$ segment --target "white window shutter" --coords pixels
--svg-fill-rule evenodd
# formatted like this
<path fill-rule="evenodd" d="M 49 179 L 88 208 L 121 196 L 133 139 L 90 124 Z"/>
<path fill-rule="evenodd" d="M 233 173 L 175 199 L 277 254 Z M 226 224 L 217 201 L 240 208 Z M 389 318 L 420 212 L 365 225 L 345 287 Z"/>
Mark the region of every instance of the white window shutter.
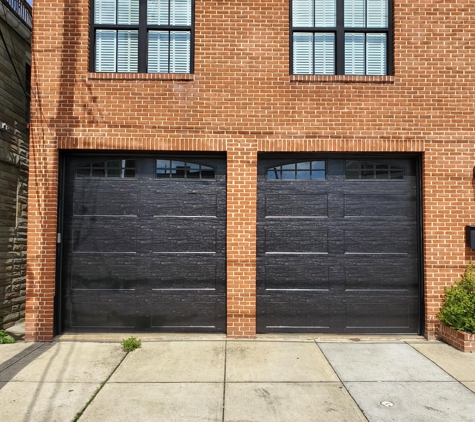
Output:
<path fill-rule="evenodd" d="M 335 75 L 335 38 L 333 33 L 315 33 L 315 74 L 328 75 Z"/>
<path fill-rule="evenodd" d="M 353 33 L 345 33 L 345 75 L 365 75 L 365 34 Z"/>
<path fill-rule="evenodd" d="M 367 28 L 388 28 L 388 0 L 367 0 Z"/>
<path fill-rule="evenodd" d="M 118 24 L 131 25 L 137 25 L 139 22 L 139 0 L 118 0 Z"/>
<path fill-rule="evenodd" d="M 170 25 L 177 25 L 190 26 L 191 24 L 192 5 L 191 0 L 171 0 L 170 5 Z"/>
<path fill-rule="evenodd" d="M 191 41 L 189 32 L 179 31 L 172 31 L 170 34 L 170 72 L 175 73 L 190 73 L 190 53 Z"/>
<path fill-rule="evenodd" d="M 95 0 L 94 7 L 94 24 L 116 24 L 116 17 L 117 13 L 116 6 L 116 0 Z"/>
<path fill-rule="evenodd" d="M 367 64 L 366 75 L 387 75 L 386 61 L 387 63 L 387 45 L 386 34 L 366 34 L 366 60 Z"/>
<path fill-rule="evenodd" d="M 313 33 L 294 33 L 293 38 L 293 74 L 313 74 Z"/>
<path fill-rule="evenodd" d="M 118 42 L 117 65 L 117 72 L 138 72 L 138 30 L 118 30 Z"/>
<path fill-rule="evenodd" d="M 315 0 L 315 27 L 336 27 L 336 0 Z"/>
<path fill-rule="evenodd" d="M 168 65 L 169 66 L 169 31 L 150 31 L 149 34 L 148 57 L 148 73 L 169 73 Z"/>
<path fill-rule="evenodd" d="M 366 16 L 365 9 L 365 0 L 344 0 L 344 24 L 345 28 L 361 28 L 366 26 L 365 17 Z"/>
<path fill-rule="evenodd" d="M 313 17 L 314 13 L 312 0 L 292 0 L 292 27 L 314 27 Z"/>
<path fill-rule="evenodd" d="M 117 36 L 117 32 L 114 30 L 96 30 L 96 48 L 95 55 L 96 53 L 95 72 L 116 72 L 116 58 Z"/>

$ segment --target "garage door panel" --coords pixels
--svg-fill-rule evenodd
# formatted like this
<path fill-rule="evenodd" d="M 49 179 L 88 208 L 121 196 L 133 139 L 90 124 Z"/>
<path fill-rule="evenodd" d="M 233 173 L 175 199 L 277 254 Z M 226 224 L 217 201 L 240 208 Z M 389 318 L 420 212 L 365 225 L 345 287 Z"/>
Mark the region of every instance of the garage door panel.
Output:
<path fill-rule="evenodd" d="M 290 230 L 271 229 L 265 230 L 265 247 L 266 253 L 328 253 L 328 234 L 327 230 L 307 230 L 295 228 Z M 291 225 L 287 224 L 287 228 Z"/>
<path fill-rule="evenodd" d="M 274 297 L 270 300 L 266 300 L 266 297 L 262 297 L 258 303 L 259 314 L 258 323 L 258 332 L 278 332 L 293 331 L 297 330 L 302 332 L 309 331 L 315 331 L 324 332 L 330 330 L 332 316 L 330 303 L 323 299 L 317 300 L 313 297 L 307 299 L 296 296 L 294 301 L 289 297 Z"/>
<path fill-rule="evenodd" d="M 376 298 L 372 297 L 365 300 L 360 297 L 353 302 L 346 305 L 346 325 L 345 329 L 354 332 L 386 332 L 390 333 L 405 332 L 415 332 L 412 330 L 417 329 L 414 323 L 417 319 L 418 307 L 411 299 L 403 301 L 401 297 L 396 300 L 389 300 L 386 298 Z"/>
<path fill-rule="evenodd" d="M 172 290 L 176 289 L 189 290 L 204 290 L 202 289 L 224 292 L 224 287 L 221 281 L 225 274 L 225 268 L 224 264 L 217 265 L 215 259 L 201 256 L 191 256 L 184 259 L 182 257 L 165 259 L 161 256 L 154 256 L 143 259 L 143 263 L 145 283 L 150 289 Z"/>
<path fill-rule="evenodd" d="M 138 319 L 144 309 L 144 305 L 143 301 L 137 300 L 137 295 L 132 291 L 127 292 L 94 292 L 94 296 L 77 293 L 70 301 L 65 311 L 70 321 L 70 328 L 138 328 L 139 323 Z"/>
<path fill-rule="evenodd" d="M 282 193 L 280 194 L 268 194 L 265 198 L 265 217 L 287 217 L 291 218 L 306 217 L 328 217 L 328 194 L 317 194 L 313 195 L 303 194 L 288 194 Z"/>
<path fill-rule="evenodd" d="M 135 186 L 126 188 L 124 184 L 113 184 L 107 183 L 105 186 L 95 183 L 91 186 L 83 183 L 83 186 L 76 188 L 73 195 L 73 216 L 106 216 L 110 215 L 117 216 L 137 216 L 139 212 L 138 203 L 138 195 L 134 191 Z M 124 201 L 125 196 L 128 200 Z"/>
<path fill-rule="evenodd" d="M 393 228 L 369 227 L 365 229 L 347 229 L 344 231 L 345 253 L 362 254 L 402 254 L 407 255 L 409 250 L 415 250 L 416 246 L 415 239 L 412 238 L 413 230 L 405 230 L 400 227 Z"/>
<path fill-rule="evenodd" d="M 407 260 L 401 265 L 382 265 L 379 263 L 375 264 L 363 265 L 361 263 L 355 264 L 345 264 L 345 282 L 346 290 L 356 290 L 360 291 L 371 290 L 383 290 L 412 291 L 417 294 L 418 293 L 417 284 L 417 261 L 413 260 Z"/>
<path fill-rule="evenodd" d="M 412 205 L 412 201 L 408 200 L 407 195 L 401 194 L 344 194 L 344 217 L 385 217 L 406 218 L 413 218 L 414 208 Z"/>
<path fill-rule="evenodd" d="M 205 224 L 201 225 L 194 221 L 185 222 L 181 225 L 176 225 L 172 228 L 168 228 L 168 225 L 162 221 L 156 226 L 150 228 L 151 242 L 151 250 L 155 253 L 217 253 L 217 243 L 218 231 L 215 229 L 211 229 Z"/>
<path fill-rule="evenodd" d="M 189 216 L 193 217 L 197 216 L 202 217 L 217 217 L 217 212 L 218 208 L 217 203 L 217 194 L 207 194 L 191 192 L 187 192 L 182 194 L 177 195 L 177 193 L 159 193 L 156 197 L 156 201 L 149 213 L 157 217 L 160 216 Z"/>
<path fill-rule="evenodd" d="M 110 290 L 134 289 L 140 284 L 141 278 L 138 269 L 140 268 L 137 255 L 123 254 L 75 254 L 70 258 L 71 266 L 69 273 L 70 275 L 70 290 L 101 290 L 105 289 Z"/>
<path fill-rule="evenodd" d="M 286 264 L 288 265 L 264 265 L 265 274 L 263 276 L 266 281 L 264 285 L 264 290 L 278 290 L 282 291 L 303 290 L 330 290 L 330 266 L 318 265 Z"/>
<path fill-rule="evenodd" d="M 101 217 L 95 216 L 77 218 L 71 226 L 70 233 L 70 237 L 72 244 L 72 249 L 73 253 L 136 253 L 137 228 L 138 224 L 137 219 L 130 217 Z"/>
<path fill-rule="evenodd" d="M 171 329 L 179 331 L 212 331 L 225 329 L 225 301 L 224 297 L 217 301 L 216 298 L 203 296 L 194 296 L 192 301 L 182 296 L 171 296 L 158 295 L 151 297 L 151 313 L 152 311 L 151 325 L 152 329 L 159 331 L 161 330 L 166 331 Z"/>

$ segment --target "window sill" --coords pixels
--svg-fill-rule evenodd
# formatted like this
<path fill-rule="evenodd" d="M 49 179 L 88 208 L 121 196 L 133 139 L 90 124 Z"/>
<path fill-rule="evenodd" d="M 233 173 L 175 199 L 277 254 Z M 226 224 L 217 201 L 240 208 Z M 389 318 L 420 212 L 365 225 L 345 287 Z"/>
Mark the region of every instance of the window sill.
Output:
<path fill-rule="evenodd" d="M 127 80 L 154 81 L 158 80 L 175 81 L 194 81 L 194 74 L 162 73 L 104 73 L 98 72 L 96 73 L 87 73 L 87 80 Z"/>
<path fill-rule="evenodd" d="M 392 84 L 395 80 L 395 76 L 380 75 L 374 76 L 346 75 L 290 75 L 290 82 L 303 82 L 310 83 L 314 82 L 327 83 L 387 83 Z"/>

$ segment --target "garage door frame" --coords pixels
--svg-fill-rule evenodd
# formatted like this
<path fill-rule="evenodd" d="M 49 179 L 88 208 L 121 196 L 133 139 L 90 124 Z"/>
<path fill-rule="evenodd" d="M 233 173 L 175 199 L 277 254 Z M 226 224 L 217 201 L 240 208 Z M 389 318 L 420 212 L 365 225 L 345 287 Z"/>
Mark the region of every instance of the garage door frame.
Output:
<path fill-rule="evenodd" d="M 296 153 L 265 153 L 259 154 L 258 161 L 260 164 L 265 159 L 288 161 L 292 160 L 303 161 L 337 159 L 346 160 L 350 159 L 369 160 L 388 159 L 392 160 L 403 159 L 408 159 L 413 160 L 415 167 L 415 172 L 416 180 L 415 184 L 416 190 L 416 208 L 417 246 L 417 259 L 418 263 L 417 270 L 419 299 L 418 300 L 419 309 L 418 316 L 418 334 L 423 336 L 425 326 L 424 285 L 423 234 L 422 191 L 422 167 L 423 155 L 416 153 L 353 153 L 349 152 L 341 153 Z M 262 178 L 261 170 L 258 170 L 259 178 Z M 259 309 L 257 309 L 257 318 L 259 318 Z M 258 215 L 257 220 L 261 218 Z M 256 291 L 259 286 L 256 285 Z M 263 332 L 260 329 L 259 333 Z"/>

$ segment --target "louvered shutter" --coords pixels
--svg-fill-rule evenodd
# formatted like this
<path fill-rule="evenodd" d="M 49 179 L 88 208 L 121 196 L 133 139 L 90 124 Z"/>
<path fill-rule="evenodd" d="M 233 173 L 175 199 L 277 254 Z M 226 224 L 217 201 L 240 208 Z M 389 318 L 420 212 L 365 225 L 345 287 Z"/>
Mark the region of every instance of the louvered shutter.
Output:
<path fill-rule="evenodd" d="M 150 31 L 148 39 L 149 39 L 148 48 L 148 72 L 153 73 L 169 73 L 169 31 Z"/>
<path fill-rule="evenodd" d="M 362 28 L 366 26 L 365 17 L 365 0 L 344 0 L 344 24 L 345 28 Z"/>
<path fill-rule="evenodd" d="M 125 25 L 137 25 L 139 22 L 139 0 L 118 0 L 118 12 L 117 23 Z"/>
<path fill-rule="evenodd" d="M 365 75 L 365 34 L 353 33 L 345 33 L 345 75 Z"/>
<path fill-rule="evenodd" d="M 293 40 L 293 74 L 313 74 L 313 33 L 294 33 Z"/>
<path fill-rule="evenodd" d="M 116 72 L 116 68 L 117 38 L 117 32 L 114 30 L 97 30 L 96 33 L 95 70 L 97 72 Z"/>
<path fill-rule="evenodd" d="M 335 38 L 333 33 L 315 33 L 315 74 L 330 75 L 335 74 Z"/>
<path fill-rule="evenodd" d="M 369 32 L 366 36 L 366 61 L 367 65 L 366 74 L 369 75 L 386 75 L 387 71 L 386 67 L 387 57 L 387 45 L 386 34 L 371 34 Z"/>
<path fill-rule="evenodd" d="M 94 7 L 94 24 L 116 24 L 116 17 L 117 13 L 116 6 L 116 0 L 95 0 Z"/>
<path fill-rule="evenodd" d="M 293 0 L 292 5 L 292 27 L 314 27 L 313 15 L 314 16 L 313 4 L 313 0 Z"/>
<path fill-rule="evenodd" d="M 170 34 L 170 72 L 175 73 L 190 73 L 190 33 L 183 31 L 172 31 Z"/>
<path fill-rule="evenodd" d="M 315 0 L 315 27 L 336 27 L 336 0 Z"/>
<path fill-rule="evenodd" d="M 138 30 L 119 30 L 118 33 L 117 65 L 117 72 L 138 72 Z"/>

